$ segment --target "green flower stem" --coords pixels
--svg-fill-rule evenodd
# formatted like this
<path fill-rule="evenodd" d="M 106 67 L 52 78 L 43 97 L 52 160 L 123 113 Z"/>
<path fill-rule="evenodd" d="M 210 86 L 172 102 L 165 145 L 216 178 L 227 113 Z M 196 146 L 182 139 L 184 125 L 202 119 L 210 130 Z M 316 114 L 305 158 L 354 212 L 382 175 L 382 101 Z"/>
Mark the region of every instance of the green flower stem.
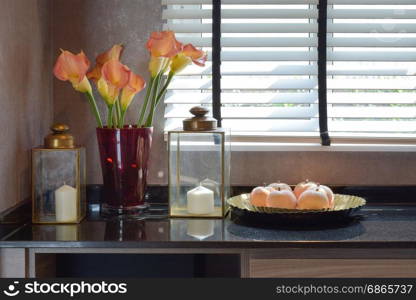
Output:
<path fill-rule="evenodd" d="M 122 110 L 121 113 L 120 121 L 119 126 L 121 128 L 125 127 L 124 126 L 125 120 L 125 115 L 127 110 Z"/>
<path fill-rule="evenodd" d="M 149 113 L 145 123 L 145 127 L 151 127 L 152 125 L 153 117 L 155 109 L 157 98 L 159 91 L 160 79 L 162 78 L 163 74 L 164 73 L 160 73 L 156 76 L 154 86 L 154 90 L 151 96 L 152 101 L 151 101 Z"/>
<path fill-rule="evenodd" d="M 152 106 L 151 113 L 150 111 L 146 124 L 147 128 L 148 127 L 152 126 L 154 115 L 156 108 L 160 101 L 163 97 L 171 81 L 175 74 L 173 73 L 169 73 L 168 77 L 165 83 L 162 88 L 157 95 L 157 96 L 154 100 L 154 102 Z"/>
<path fill-rule="evenodd" d="M 108 105 L 108 109 L 107 122 L 107 127 L 110 128 L 113 126 L 112 123 L 113 111 L 114 105 Z"/>
<path fill-rule="evenodd" d="M 171 81 L 175 74 L 173 73 L 169 73 L 168 77 L 163 87 L 159 93 L 157 97 L 156 103 L 156 107 L 166 92 L 167 89 Z"/>
<path fill-rule="evenodd" d="M 103 125 L 99 111 L 94 97 L 91 92 L 85 92 L 84 94 L 86 95 L 92 111 L 96 119 L 96 120 L 98 127 L 102 128 L 103 126 Z"/>
<path fill-rule="evenodd" d="M 152 91 L 154 83 L 154 79 L 156 78 L 151 77 L 150 80 L 149 85 L 146 91 L 146 95 L 145 96 L 143 105 L 141 109 L 139 119 L 137 123 L 137 127 L 141 127 L 144 119 L 145 113 L 147 109 L 148 104 L 150 95 Z"/>
<path fill-rule="evenodd" d="M 122 128 L 120 127 L 121 117 L 121 112 L 120 105 L 118 100 L 116 100 L 115 104 L 114 104 L 116 108 L 116 113 L 117 119 L 116 117 L 117 122 L 114 124 L 116 128 L 117 127 Z"/>
<path fill-rule="evenodd" d="M 116 128 L 117 126 L 117 121 L 118 123 L 116 115 L 113 113 L 112 116 L 112 128 Z"/>

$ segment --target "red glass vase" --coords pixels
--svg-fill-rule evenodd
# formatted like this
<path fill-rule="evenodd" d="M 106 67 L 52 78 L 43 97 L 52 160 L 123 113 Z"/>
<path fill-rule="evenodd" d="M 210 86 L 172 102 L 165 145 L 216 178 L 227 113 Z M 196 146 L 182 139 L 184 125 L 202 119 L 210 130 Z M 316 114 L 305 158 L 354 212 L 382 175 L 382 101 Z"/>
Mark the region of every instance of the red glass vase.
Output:
<path fill-rule="evenodd" d="M 129 213 L 139 213 L 146 209 L 145 194 L 147 183 L 148 163 L 152 141 L 153 128 L 138 128 L 134 126 L 126 126 L 122 129 L 114 128 L 97 128 L 97 137 L 100 154 L 101 165 L 103 178 L 104 188 L 102 207 L 103 211 L 107 212 L 120 214 Z"/>

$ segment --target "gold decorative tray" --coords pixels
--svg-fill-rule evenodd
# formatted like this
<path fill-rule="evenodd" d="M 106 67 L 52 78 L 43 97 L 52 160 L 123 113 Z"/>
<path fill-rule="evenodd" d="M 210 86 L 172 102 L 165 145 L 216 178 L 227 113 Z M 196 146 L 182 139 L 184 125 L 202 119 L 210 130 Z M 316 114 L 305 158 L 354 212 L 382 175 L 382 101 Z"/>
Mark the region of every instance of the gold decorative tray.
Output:
<path fill-rule="evenodd" d="M 250 203 L 250 194 L 244 194 L 227 199 L 227 202 L 230 206 L 231 213 L 236 216 L 246 218 L 255 221 L 291 224 L 308 223 L 316 224 L 321 223 L 334 222 L 341 219 L 345 219 L 350 217 L 363 206 L 366 204 L 366 200 L 360 197 L 350 195 L 336 194 L 334 196 L 334 200 L 335 204 L 333 209 L 311 210 L 283 209 L 278 208 L 262 207 L 255 206 Z"/>

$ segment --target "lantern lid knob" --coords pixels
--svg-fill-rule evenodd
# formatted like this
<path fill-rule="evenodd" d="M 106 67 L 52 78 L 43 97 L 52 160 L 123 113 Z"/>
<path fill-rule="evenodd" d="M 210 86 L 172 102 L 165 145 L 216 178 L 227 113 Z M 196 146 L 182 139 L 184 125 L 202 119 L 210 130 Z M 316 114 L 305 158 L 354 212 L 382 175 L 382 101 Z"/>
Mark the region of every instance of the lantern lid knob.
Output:
<path fill-rule="evenodd" d="M 194 117 L 183 120 L 183 129 L 186 131 L 206 131 L 215 130 L 217 127 L 217 120 L 213 118 L 206 116 L 206 114 L 210 111 L 204 107 L 199 106 L 195 106 L 190 109 L 190 113 L 194 115 Z"/>
<path fill-rule="evenodd" d="M 203 107 L 199 106 L 196 106 L 190 109 L 191 114 L 192 114 L 197 117 L 204 117 L 209 111 L 209 110 Z"/>
<path fill-rule="evenodd" d="M 69 126 L 65 124 L 60 123 L 56 123 L 50 127 L 50 130 L 54 132 L 52 133 L 63 133 L 69 131 Z"/>
<path fill-rule="evenodd" d="M 44 147 L 50 149 L 70 149 L 75 147 L 74 142 L 74 138 L 72 135 L 68 133 L 69 129 L 70 129 L 68 125 L 60 123 L 56 123 L 49 128 L 52 132 L 52 133 L 46 136 L 44 140 Z"/>

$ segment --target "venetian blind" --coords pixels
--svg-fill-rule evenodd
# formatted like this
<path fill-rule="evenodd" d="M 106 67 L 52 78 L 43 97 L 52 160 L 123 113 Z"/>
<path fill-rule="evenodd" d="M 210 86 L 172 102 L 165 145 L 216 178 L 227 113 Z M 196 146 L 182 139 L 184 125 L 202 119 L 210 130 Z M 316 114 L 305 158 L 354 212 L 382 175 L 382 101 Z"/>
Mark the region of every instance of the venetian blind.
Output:
<path fill-rule="evenodd" d="M 416 0 L 328 0 L 328 31 L 327 35 L 328 49 L 328 126 L 331 137 L 345 135 L 356 137 L 390 137 L 413 136 L 416 131 Z"/>
<path fill-rule="evenodd" d="M 221 53 L 221 97 L 223 125 L 232 129 L 234 135 L 240 132 L 251 132 L 255 134 L 262 132 L 277 132 L 297 135 L 304 134 L 318 136 L 319 128 L 318 116 L 317 43 L 317 6 L 318 0 L 222 0 Z M 164 8 L 163 17 L 166 21 L 165 29 L 174 30 L 181 42 L 190 42 L 207 50 L 209 54 L 211 50 L 212 14 L 211 0 L 163 0 Z M 188 109 L 196 104 L 211 106 L 212 93 L 211 62 L 204 68 L 192 67 L 174 80 L 165 100 L 166 105 L 165 114 L 167 130 L 180 125 L 180 120 L 189 116 Z"/>
<path fill-rule="evenodd" d="M 265 133 L 293 136 L 305 135 L 318 137 L 319 127 L 318 116 L 317 19 L 317 0 L 222 0 L 221 98 L 223 126 L 232 128 L 234 135 L 243 132 L 256 136 Z M 414 0 L 328 0 L 327 60 L 327 75 L 328 125 L 331 139 L 336 142 L 338 137 L 347 137 L 349 142 L 363 140 L 390 141 L 405 137 L 412 143 L 416 130 L 416 4 Z M 165 29 L 174 30 L 183 42 L 190 42 L 211 52 L 212 9 L 211 0 L 163 0 L 164 8 Z M 192 67 L 174 81 L 166 97 L 166 130 L 180 126 L 180 120 L 189 115 L 188 109 L 197 103 L 211 108 L 212 90 L 211 62 L 204 68 Z"/>

